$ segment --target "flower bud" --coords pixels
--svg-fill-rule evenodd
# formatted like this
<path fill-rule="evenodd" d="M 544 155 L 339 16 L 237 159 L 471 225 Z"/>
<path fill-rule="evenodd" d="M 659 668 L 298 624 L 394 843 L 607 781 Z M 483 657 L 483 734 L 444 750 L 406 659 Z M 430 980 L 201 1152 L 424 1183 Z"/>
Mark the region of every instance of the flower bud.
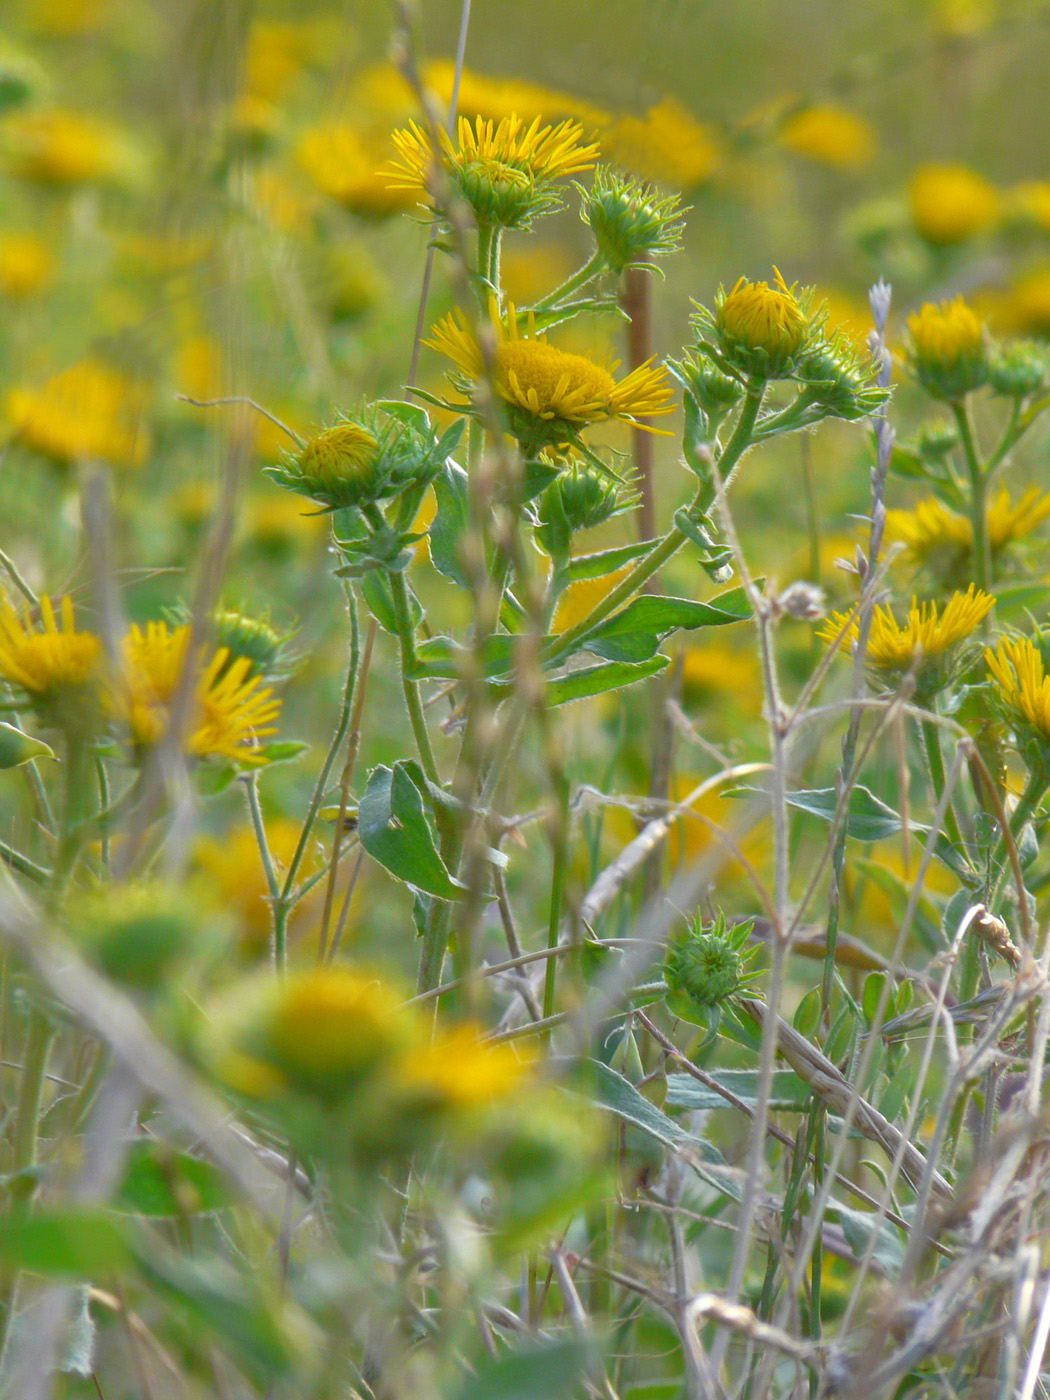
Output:
<path fill-rule="evenodd" d="M 679 250 L 682 228 L 680 198 L 676 195 L 661 197 L 650 186 L 600 167 L 590 192 L 580 188 L 582 197 L 581 216 L 593 232 L 598 249 L 611 269 L 619 275 L 628 266 L 649 266 L 651 258 Z"/>
<path fill-rule="evenodd" d="M 752 283 L 742 276 L 728 294 L 722 292 L 716 304 L 715 327 L 726 359 L 745 375 L 767 379 L 785 378 L 793 372 L 798 354 L 805 346 L 808 328 L 806 314 L 793 292 L 784 282 L 778 270 L 774 268 L 776 283 L 772 288 L 765 282 Z"/>
<path fill-rule="evenodd" d="M 934 397 L 949 401 L 957 401 L 986 382 L 988 370 L 984 328 L 980 320 L 960 296 L 950 302 L 926 303 L 906 321 L 910 342 L 909 358 L 912 369 L 925 389 Z"/>
<path fill-rule="evenodd" d="M 1023 399 L 1045 390 L 1050 377 L 1050 365 L 1045 347 L 1031 341 L 1016 341 L 991 356 L 989 366 L 989 384 L 994 392 L 1005 397 Z"/>
<path fill-rule="evenodd" d="M 745 949 L 753 921 L 749 920 L 729 928 L 723 915 L 719 913 L 707 926 L 698 915 L 687 929 L 669 944 L 664 969 L 664 976 L 668 991 L 668 1006 L 674 1014 L 693 1023 L 711 1025 L 713 1010 L 743 988 L 753 975 L 747 972 L 747 965 L 756 951 Z"/>

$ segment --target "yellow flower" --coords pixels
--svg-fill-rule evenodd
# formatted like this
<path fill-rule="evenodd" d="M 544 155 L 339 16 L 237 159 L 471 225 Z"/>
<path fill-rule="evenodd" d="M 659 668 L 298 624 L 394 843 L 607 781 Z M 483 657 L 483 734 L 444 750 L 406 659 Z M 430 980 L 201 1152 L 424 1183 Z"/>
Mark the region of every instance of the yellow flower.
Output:
<path fill-rule="evenodd" d="M 305 475 L 315 480 L 321 488 L 334 489 L 346 483 L 365 480 L 376 462 L 380 446 L 376 437 L 367 429 L 354 422 L 343 422 L 309 440 L 298 459 L 299 467 Z"/>
<path fill-rule="evenodd" d="M 1023 182 L 1006 192 L 1004 198 L 1009 210 L 1022 221 L 1032 224 L 1044 230 L 1050 230 L 1050 181 L 1045 180 Z"/>
<path fill-rule="evenodd" d="M 266 1047 L 277 1064 L 316 1086 L 344 1085 L 374 1066 L 377 1061 L 416 1038 L 416 1028 L 405 1011 L 399 997 L 375 977 L 343 966 L 320 968 L 289 977 L 280 989 L 267 1026 Z"/>
<path fill-rule="evenodd" d="M 170 709 L 187 664 L 193 668 L 192 698 L 183 741 L 184 752 L 197 756 L 219 756 L 250 765 L 264 761 L 253 746 L 255 740 L 273 734 L 280 704 L 252 673 L 251 661 L 246 656 L 231 660 L 227 648 L 218 648 L 205 665 L 203 654 L 192 660 L 187 655 L 190 639 L 189 625 L 172 630 L 166 623 L 152 621 L 143 630 L 133 624 L 122 645 L 122 673 L 114 684 L 113 707 L 125 721 L 135 746 L 140 748 L 154 745 L 166 735 L 171 719 Z"/>
<path fill-rule="evenodd" d="M 1007 328 L 1021 333 L 1050 338 L 1050 267 L 1039 267 L 1020 278 L 1008 293 L 1003 310 L 1003 318 Z"/>
<path fill-rule="evenodd" d="M 531 1063 L 507 1044 L 489 1045 L 482 1038 L 477 1027 L 463 1025 L 438 1034 L 430 1044 L 410 1051 L 393 1067 L 393 1078 L 398 1088 L 412 1100 L 421 1098 L 426 1106 L 451 1111 L 470 1111 L 519 1092 L 531 1071 Z"/>
<path fill-rule="evenodd" d="M 376 171 L 380 163 L 389 156 L 389 139 L 385 136 L 341 122 L 329 122 L 308 129 L 300 139 L 296 153 L 299 166 L 321 192 L 342 204 L 352 212 L 364 216 L 383 217 L 410 209 L 415 203 L 414 196 L 401 187 L 394 186 Z"/>
<path fill-rule="evenodd" d="M 672 411 L 671 390 L 664 371 L 647 362 L 617 382 L 610 371 L 587 358 L 558 349 L 536 334 L 531 317 L 527 336 L 519 336 L 515 309 L 510 305 L 506 321 L 496 321 L 497 342 L 494 365 L 494 389 L 509 411 L 511 430 L 530 454 L 550 445 L 560 445 L 574 440 L 585 426 L 611 420 L 626 421 L 651 431 L 656 431 L 640 420 Z M 478 383 L 485 375 L 481 350 L 460 313 L 451 313 L 435 326 L 426 344 L 451 360 L 467 385 Z"/>
<path fill-rule="evenodd" d="M 971 585 L 965 593 L 955 591 L 939 616 L 936 603 L 912 601 L 906 621 L 899 625 L 888 605 L 877 605 L 873 612 L 865 659 L 875 669 L 890 672 L 906 671 L 916 661 L 937 659 L 946 655 L 975 630 L 994 605 L 994 598 Z M 845 627 L 840 644 L 847 653 L 858 640 L 858 626 L 855 615 L 835 613 L 817 631 L 823 641 L 834 642 Z"/>
<path fill-rule="evenodd" d="M 140 388 L 124 374 L 97 360 L 87 359 L 58 374 L 37 389 L 15 388 L 6 397 L 5 412 L 21 441 L 59 463 L 68 464 L 82 458 L 100 457 L 116 465 L 139 465 L 144 458 L 148 444 L 138 421 L 141 408 Z"/>
<path fill-rule="evenodd" d="M 102 27 L 111 13 L 110 0 L 35 0 L 25 11 L 35 32 L 50 37 L 80 38 L 96 31 Z"/>
<path fill-rule="evenodd" d="M 579 144 L 584 131 L 579 124 L 566 120 L 555 126 L 542 126 L 538 115 L 527 126 L 522 118 L 514 114 L 495 123 L 478 117 L 473 124 L 465 117 L 459 118 L 456 142 L 441 130 L 441 161 L 454 190 L 471 206 L 479 223 L 487 227 L 527 228 L 530 217 L 559 206 L 551 187 L 561 178 L 591 168 L 599 151 L 595 144 Z M 434 188 L 434 155 L 428 134 L 414 121 L 393 135 L 399 158 L 384 172 L 394 188 L 432 197 L 437 193 Z"/>
<path fill-rule="evenodd" d="M 1016 504 L 1012 504 L 1006 488 L 1001 487 L 998 495 L 987 511 L 987 530 L 990 547 L 994 550 L 998 550 L 1018 539 L 1032 533 L 1041 522 L 1050 516 L 1050 494 L 1041 494 L 1036 486 L 1028 488 Z"/>
<path fill-rule="evenodd" d="M 857 170 L 869 163 L 874 154 L 876 144 L 874 134 L 867 123 L 841 106 L 829 103 L 810 106 L 796 113 L 785 122 L 777 136 L 778 144 L 795 154 L 822 164 L 849 171 Z"/>
<path fill-rule="evenodd" d="M 999 211 L 999 196 L 994 187 L 979 175 L 963 166 L 927 164 L 916 168 L 909 184 L 908 195 L 913 221 L 920 236 L 933 245 L 946 246 L 965 241 L 986 231 L 996 221 Z"/>
<path fill-rule="evenodd" d="M 246 823 L 219 837 L 203 836 L 195 843 L 193 853 L 194 866 L 205 874 L 213 884 L 217 904 L 236 918 L 242 944 L 246 951 L 256 951 L 266 946 L 272 922 L 267 885 L 255 834 Z M 288 869 L 298 843 L 301 827 L 299 823 L 282 817 L 267 819 L 265 824 L 267 844 L 278 871 Z M 301 871 L 303 877 L 313 874 L 318 865 L 317 844 L 316 839 L 308 844 Z M 307 913 L 306 900 L 299 902 L 291 912 L 291 920 Z"/>
<path fill-rule="evenodd" d="M 954 400 L 979 387 L 987 380 L 984 325 L 960 295 L 950 302 L 924 303 L 917 312 L 909 316 L 906 323 L 910 338 L 910 361 L 920 381 L 929 392 L 939 398 Z"/>
<path fill-rule="evenodd" d="M 602 152 L 611 162 L 645 179 L 683 190 L 692 189 L 710 179 L 719 166 L 721 154 L 717 139 L 711 128 L 701 124 L 675 99 L 669 96 L 651 108 L 641 117 L 622 115 L 602 137 Z"/>
<path fill-rule="evenodd" d="M 68 595 L 63 597 L 60 606 L 61 628 L 57 623 L 50 599 L 46 595 L 41 597 L 39 605 L 42 629 L 29 615 L 19 619 L 7 598 L 0 598 L 0 676 L 37 698 L 50 699 L 58 693 L 85 686 L 95 677 L 101 651 L 101 642 L 94 634 L 76 631 L 72 603 Z"/>
<path fill-rule="evenodd" d="M 1000 638 L 996 649 L 988 648 L 984 654 L 991 678 L 995 682 L 1004 705 L 1012 712 L 1017 720 L 1035 730 L 1042 739 L 1050 739 L 1050 678 L 1046 675 L 1042 656 L 1038 648 L 1027 638 Z"/>
<path fill-rule="evenodd" d="M 917 502 L 913 510 L 894 509 L 886 512 L 886 538 L 905 544 L 907 553 L 915 563 L 928 565 L 940 576 L 958 565 L 972 546 L 972 526 L 966 518 L 950 510 L 933 496 Z"/>
<path fill-rule="evenodd" d="M 41 291 L 52 278 L 54 269 L 54 257 L 45 244 L 36 235 L 8 233 L 0 236 L 0 295 L 18 300 L 30 297 Z"/>
<path fill-rule="evenodd" d="M 332 38 L 332 25 L 319 16 L 313 20 L 304 22 L 256 21 L 250 30 L 244 56 L 243 82 L 246 93 L 270 102 L 279 102 L 286 96 L 305 65 L 322 56 L 326 45 Z"/>
<path fill-rule="evenodd" d="M 806 315 L 791 289 L 787 287 L 778 269 L 774 268 L 776 285 L 771 287 L 764 281 L 753 283 L 741 276 L 728 294 L 721 293 L 716 306 L 715 325 L 728 357 L 739 361 L 745 372 L 771 378 L 780 377 L 789 371 L 796 356 L 805 344 L 808 327 Z"/>
<path fill-rule="evenodd" d="M 761 706 L 761 682 L 758 661 L 753 652 L 736 649 L 720 643 L 709 643 L 703 646 L 686 646 L 683 653 L 681 680 L 683 698 L 688 704 L 711 706 L 729 696 L 733 696 L 735 712 L 743 713 L 759 713 Z"/>
<path fill-rule="evenodd" d="M 50 107 L 19 113 L 5 125 L 14 172 L 26 179 L 49 185 L 61 185 L 97 182 L 122 182 L 137 175 L 141 161 L 126 134 L 91 114 Z"/>

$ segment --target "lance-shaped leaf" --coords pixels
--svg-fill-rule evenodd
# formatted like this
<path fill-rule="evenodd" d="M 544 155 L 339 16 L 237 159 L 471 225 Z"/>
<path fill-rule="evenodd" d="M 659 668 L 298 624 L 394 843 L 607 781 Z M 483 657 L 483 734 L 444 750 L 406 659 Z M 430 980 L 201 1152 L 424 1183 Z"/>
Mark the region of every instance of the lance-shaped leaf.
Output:
<path fill-rule="evenodd" d="M 704 602 L 681 598 L 644 595 L 636 598 L 624 608 L 598 625 L 594 630 L 577 644 L 576 650 L 585 650 L 611 661 L 641 662 L 654 655 L 663 640 L 675 630 L 692 630 L 704 627 L 721 626 L 746 620 L 752 613 L 744 589 L 738 586 Z"/>

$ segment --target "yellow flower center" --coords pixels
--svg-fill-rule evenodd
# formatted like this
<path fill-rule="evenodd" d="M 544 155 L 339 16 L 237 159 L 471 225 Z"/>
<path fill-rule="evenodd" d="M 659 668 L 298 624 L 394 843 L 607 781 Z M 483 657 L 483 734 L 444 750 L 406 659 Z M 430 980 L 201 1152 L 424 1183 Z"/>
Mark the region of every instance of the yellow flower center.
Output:
<path fill-rule="evenodd" d="M 797 300 L 775 270 L 778 284 L 771 288 L 766 281 L 752 283 L 742 276 L 718 308 L 717 322 L 721 332 L 751 349 L 760 349 L 771 355 L 793 355 L 800 348 L 806 332 L 806 318 Z"/>
<path fill-rule="evenodd" d="M 379 447 L 378 441 L 372 433 L 357 424 L 343 423 L 321 434 L 309 442 L 300 457 L 300 466 L 304 474 L 316 478 L 325 487 L 333 487 L 341 482 L 362 476 L 373 466 Z"/>
<path fill-rule="evenodd" d="M 496 387 L 502 399 L 526 410 L 536 417 L 549 420 L 554 418 L 580 423 L 607 416 L 609 400 L 616 383 L 606 370 L 582 356 L 563 351 L 538 340 L 519 339 L 505 341 L 498 346 L 496 354 Z"/>

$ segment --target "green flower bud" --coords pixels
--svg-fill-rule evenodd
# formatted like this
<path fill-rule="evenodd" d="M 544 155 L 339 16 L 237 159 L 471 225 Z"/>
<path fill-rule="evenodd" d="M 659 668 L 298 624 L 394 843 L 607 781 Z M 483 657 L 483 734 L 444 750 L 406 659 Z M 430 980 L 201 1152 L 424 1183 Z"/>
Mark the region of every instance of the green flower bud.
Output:
<path fill-rule="evenodd" d="M 227 666 L 242 656 L 250 661 L 252 673 L 269 678 L 279 671 L 281 650 L 289 634 L 280 635 L 265 619 L 257 619 L 235 610 L 221 610 L 212 615 L 216 645 L 227 649 L 229 656 Z"/>
<path fill-rule="evenodd" d="M 459 433 L 435 440 L 425 411 L 418 406 L 384 401 L 346 418 L 312 438 L 297 455 L 288 455 L 279 465 L 264 470 L 279 483 L 319 502 L 327 510 L 367 507 L 398 496 L 411 487 L 421 492 L 440 470 Z"/>
<path fill-rule="evenodd" d="M 990 385 L 994 392 L 1006 397 L 1023 399 L 1045 390 L 1050 379 L 1050 365 L 1047 355 L 1046 347 L 1030 341 L 1017 341 L 994 353 L 990 359 L 988 375 Z"/>
<path fill-rule="evenodd" d="M 591 228 L 599 251 L 611 269 L 618 275 L 629 266 L 651 266 L 650 258 L 675 252 L 680 248 L 683 227 L 681 202 L 677 194 L 661 197 L 650 187 L 632 178 L 619 175 L 605 168 L 599 168 L 590 192 L 577 185 L 582 197 L 581 218 Z"/>
<path fill-rule="evenodd" d="M 669 944 L 663 974 L 668 988 L 668 1005 L 675 1015 L 695 1023 L 710 1025 L 710 1011 L 741 990 L 754 975 L 747 972 L 747 965 L 757 950 L 745 947 L 752 925 L 752 920 L 728 928 L 724 917 L 720 912 L 713 922 L 705 926 L 698 915 L 686 930 Z"/>

